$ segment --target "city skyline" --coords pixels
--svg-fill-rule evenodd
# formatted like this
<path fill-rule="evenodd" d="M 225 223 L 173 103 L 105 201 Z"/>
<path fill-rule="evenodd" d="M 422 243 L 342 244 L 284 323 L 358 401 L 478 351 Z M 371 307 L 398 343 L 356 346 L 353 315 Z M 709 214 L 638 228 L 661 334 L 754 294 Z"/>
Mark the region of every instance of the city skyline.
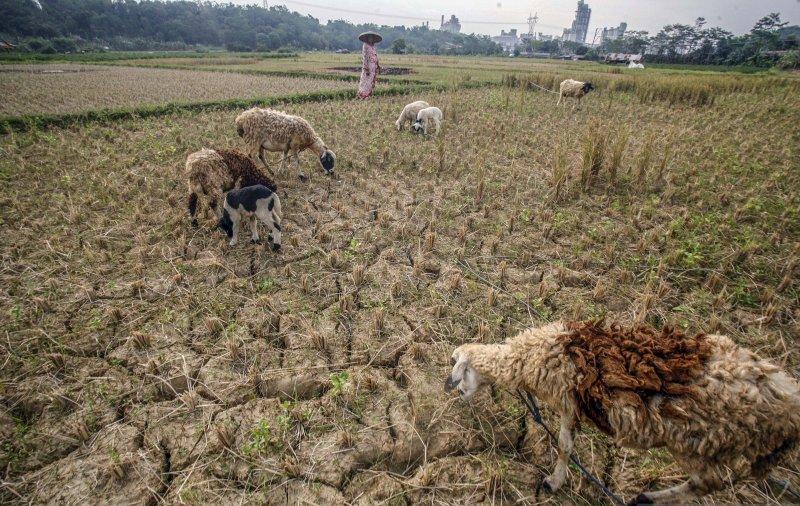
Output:
<path fill-rule="evenodd" d="M 272 1 L 269 5 L 284 5 L 290 10 L 313 16 L 324 23 L 330 20 L 343 19 L 356 23 L 415 26 L 429 20 L 431 28 L 438 27 L 442 14 L 448 20 L 452 14 L 460 19 L 462 33 L 475 33 L 496 36 L 503 29 L 517 28 L 521 33 L 527 31 L 526 19 L 530 13 L 537 13 L 539 20 L 535 31 L 560 36 L 565 28 L 570 28 L 575 15 L 577 0 L 548 0 L 532 2 L 517 0 L 501 0 L 466 2 L 451 0 L 432 2 L 425 0 L 340 0 L 334 5 L 327 4 L 321 0 Z M 629 30 L 645 30 L 653 34 L 665 25 L 674 23 L 693 24 L 697 17 L 705 17 L 709 26 L 717 26 L 738 34 L 748 32 L 758 19 L 772 12 L 779 12 L 783 20 L 800 25 L 800 0 L 766 0 L 759 2 L 748 0 L 707 0 L 701 3 L 694 0 L 587 0 L 592 12 L 587 38 L 591 38 L 596 30 L 626 22 Z M 252 0 L 235 0 L 236 3 L 253 3 Z"/>

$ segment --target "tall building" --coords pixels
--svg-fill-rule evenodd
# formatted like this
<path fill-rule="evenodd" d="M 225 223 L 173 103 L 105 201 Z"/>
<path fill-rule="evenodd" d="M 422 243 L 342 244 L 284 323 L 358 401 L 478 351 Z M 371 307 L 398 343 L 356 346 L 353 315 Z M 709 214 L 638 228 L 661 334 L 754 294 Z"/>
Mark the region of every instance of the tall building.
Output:
<path fill-rule="evenodd" d="M 517 33 L 517 29 L 512 29 L 507 32 L 501 29 L 501 35 L 491 37 L 491 40 L 499 44 L 503 47 L 504 52 L 509 53 L 513 53 L 520 43 L 520 39 Z"/>
<path fill-rule="evenodd" d="M 601 35 L 600 43 L 608 40 L 612 40 L 619 39 L 623 37 L 626 31 L 627 27 L 627 23 L 623 22 L 617 27 L 603 28 Z"/>
<path fill-rule="evenodd" d="M 445 31 L 452 33 L 459 33 L 461 29 L 461 25 L 458 19 L 455 15 L 451 15 L 450 19 L 446 22 L 444 18 L 444 14 L 441 17 L 441 23 L 440 30 Z"/>
<path fill-rule="evenodd" d="M 581 43 L 585 43 L 591 14 L 591 9 L 583 0 L 579 0 L 577 6 L 576 15 L 571 28 L 563 30 L 563 40 Z"/>

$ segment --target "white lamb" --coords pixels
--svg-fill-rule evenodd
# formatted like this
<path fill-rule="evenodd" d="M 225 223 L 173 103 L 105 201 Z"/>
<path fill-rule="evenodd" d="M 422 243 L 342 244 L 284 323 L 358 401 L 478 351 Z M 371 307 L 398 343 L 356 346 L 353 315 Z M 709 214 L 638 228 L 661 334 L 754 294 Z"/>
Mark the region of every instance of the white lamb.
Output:
<path fill-rule="evenodd" d="M 401 131 L 406 122 L 412 124 L 416 121 L 419 111 L 430 106 L 427 102 L 419 100 L 408 104 L 404 107 L 400 115 L 395 123 L 397 130 Z"/>
<path fill-rule="evenodd" d="M 435 134 L 440 133 L 441 123 L 443 116 L 442 111 L 436 107 L 428 107 L 420 110 L 417 114 L 416 122 L 412 125 L 416 133 L 422 131 L 426 136 L 431 129 L 435 129 Z"/>

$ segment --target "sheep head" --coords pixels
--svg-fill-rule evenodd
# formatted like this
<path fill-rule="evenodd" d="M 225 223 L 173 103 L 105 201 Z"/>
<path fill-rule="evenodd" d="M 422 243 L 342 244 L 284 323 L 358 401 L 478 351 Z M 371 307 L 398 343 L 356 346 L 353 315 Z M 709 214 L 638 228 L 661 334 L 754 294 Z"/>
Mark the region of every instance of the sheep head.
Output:
<path fill-rule="evenodd" d="M 413 130 L 417 133 L 423 132 L 424 130 L 423 124 L 422 124 L 421 120 L 417 120 L 412 126 Z"/>
<path fill-rule="evenodd" d="M 584 82 L 583 89 L 584 93 L 587 94 L 591 91 L 595 89 L 595 86 L 590 82 L 586 82 L 585 84 Z"/>
<path fill-rule="evenodd" d="M 320 162 L 326 174 L 330 174 L 333 172 L 336 160 L 335 154 L 329 149 L 325 149 L 323 153 L 320 156 Z"/>
<path fill-rule="evenodd" d="M 453 364 L 453 369 L 444 384 L 445 393 L 457 388 L 462 400 L 469 401 L 481 386 L 486 383 L 481 375 L 473 365 L 471 358 L 471 354 L 466 346 L 460 346 L 454 351 L 450 360 Z"/>

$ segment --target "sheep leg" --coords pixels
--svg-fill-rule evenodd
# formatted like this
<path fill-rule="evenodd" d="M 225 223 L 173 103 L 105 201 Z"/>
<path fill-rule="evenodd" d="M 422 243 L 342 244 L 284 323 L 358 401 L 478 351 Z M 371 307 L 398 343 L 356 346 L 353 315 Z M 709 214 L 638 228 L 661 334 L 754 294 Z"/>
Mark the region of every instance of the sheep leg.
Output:
<path fill-rule="evenodd" d="M 299 164 L 300 162 L 299 157 L 299 153 L 297 150 L 293 150 L 292 153 L 292 157 L 294 164 L 294 169 L 298 174 L 300 173 L 299 168 Z"/>
<path fill-rule="evenodd" d="M 273 246 L 272 247 L 274 251 L 278 251 L 281 247 L 282 238 L 281 237 L 281 231 L 280 218 L 277 217 L 275 213 L 269 210 L 264 209 L 257 211 L 258 218 L 269 228 Z"/>
<path fill-rule="evenodd" d="M 197 207 L 198 201 L 198 195 L 194 192 L 190 192 L 188 200 L 188 209 L 191 219 L 192 226 L 197 227 L 198 223 L 196 216 Z"/>
<path fill-rule="evenodd" d="M 264 150 L 263 145 L 259 146 L 258 153 L 258 157 L 267 169 L 269 169 L 264 152 Z"/>
<path fill-rule="evenodd" d="M 687 480 L 686 482 L 660 491 L 654 491 L 639 494 L 637 497 L 628 502 L 628 505 L 633 506 L 640 504 L 656 504 L 660 503 L 667 504 L 671 504 L 681 500 L 688 500 L 695 496 L 693 489 L 693 485 L 692 480 Z"/>
<path fill-rule="evenodd" d="M 251 240 L 252 243 L 258 243 L 260 240 L 258 232 L 257 222 L 255 214 L 250 217 Z"/>
<path fill-rule="evenodd" d="M 434 120 L 435 134 L 438 135 L 440 131 L 441 125 L 441 123 L 438 118 L 435 118 Z"/>
<path fill-rule="evenodd" d="M 286 167 L 287 163 L 287 159 L 289 155 L 289 149 L 291 149 L 287 146 L 283 153 L 283 156 L 281 161 L 280 172 L 283 173 Z"/>
<path fill-rule="evenodd" d="M 566 479 L 569 460 L 574 447 L 573 430 L 575 425 L 576 419 L 572 414 L 562 415 L 558 441 L 559 449 L 557 463 L 553 473 L 544 479 L 544 486 L 552 491 L 556 491 L 562 486 Z"/>
<path fill-rule="evenodd" d="M 222 200 L 222 193 L 219 191 L 212 191 L 208 196 L 208 210 L 211 210 L 213 218 L 218 218 L 220 213 L 217 208 L 220 200 Z"/>
<path fill-rule="evenodd" d="M 557 106 L 561 105 L 563 96 L 563 94 L 559 94 L 559 98 L 557 102 Z"/>
<path fill-rule="evenodd" d="M 236 245 L 238 242 L 238 233 L 240 222 L 240 213 L 231 213 L 232 229 L 232 237 L 229 245 L 232 246 Z"/>

